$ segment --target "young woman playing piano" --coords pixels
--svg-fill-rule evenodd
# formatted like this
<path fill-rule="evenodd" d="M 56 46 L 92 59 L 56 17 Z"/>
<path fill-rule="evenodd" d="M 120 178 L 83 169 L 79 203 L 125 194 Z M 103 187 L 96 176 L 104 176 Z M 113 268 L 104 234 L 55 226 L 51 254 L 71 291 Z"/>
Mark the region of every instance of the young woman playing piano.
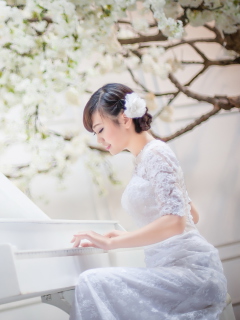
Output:
<path fill-rule="evenodd" d="M 163 141 L 154 139 L 148 132 L 152 120 L 144 101 L 127 86 L 115 82 L 104 86 L 95 92 L 91 97 L 84 110 L 84 125 L 87 130 L 97 135 L 97 139 L 113 156 L 124 150 L 128 150 L 135 156 L 135 167 L 133 175 L 122 196 L 122 206 L 136 221 L 139 227 L 136 231 L 129 232 L 115 231 L 102 235 L 96 233 L 92 231 L 79 233 L 73 236 L 72 242 L 75 248 L 81 245 L 81 240 L 86 239 L 90 241 L 81 246 L 91 246 L 108 250 L 117 248 L 144 247 L 146 268 L 101 268 L 88 270 L 82 273 L 76 286 L 75 298 L 69 320 L 113 320 L 117 319 L 126 320 L 185 320 L 189 319 L 200 320 L 217 320 L 224 307 L 227 293 L 227 285 L 222 266 L 217 250 L 200 234 L 195 225 L 198 221 L 198 214 L 189 197 L 185 186 L 183 173 L 177 158 L 169 146 Z"/>

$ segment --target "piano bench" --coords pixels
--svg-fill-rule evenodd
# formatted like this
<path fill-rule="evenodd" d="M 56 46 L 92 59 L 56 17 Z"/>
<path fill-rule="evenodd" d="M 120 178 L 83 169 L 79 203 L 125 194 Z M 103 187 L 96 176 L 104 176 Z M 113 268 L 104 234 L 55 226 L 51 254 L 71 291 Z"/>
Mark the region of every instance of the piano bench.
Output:
<path fill-rule="evenodd" d="M 71 307 L 75 292 L 75 289 L 72 289 L 64 291 L 55 293 L 42 296 L 42 302 L 45 303 L 53 305 L 61 309 L 67 313 L 70 314 Z M 223 311 L 220 316 L 219 320 L 236 320 L 234 315 L 231 298 L 229 294 L 227 294 L 226 303 L 226 305 Z"/>
<path fill-rule="evenodd" d="M 236 320 L 233 309 L 232 304 L 231 298 L 229 294 L 227 294 L 226 303 L 226 305 L 223 311 L 220 316 L 219 320 Z"/>

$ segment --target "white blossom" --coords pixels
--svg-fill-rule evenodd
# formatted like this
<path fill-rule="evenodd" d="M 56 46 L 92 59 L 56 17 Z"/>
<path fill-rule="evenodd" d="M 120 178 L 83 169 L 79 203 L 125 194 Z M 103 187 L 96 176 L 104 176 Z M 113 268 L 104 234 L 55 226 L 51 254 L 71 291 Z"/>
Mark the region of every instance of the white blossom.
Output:
<path fill-rule="evenodd" d="M 139 57 L 135 56 L 131 56 L 125 60 L 126 63 L 128 67 L 132 69 L 133 70 L 139 67 L 140 63 L 140 61 Z"/>
<path fill-rule="evenodd" d="M 120 28 L 119 32 L 118 30 L 117 36 L 119 39 L 124 38 L 130 38 L 135 36 L 135 33 L 131 30 L 124 28 Z"/>
<path fill-rule="evenodd" d="M 180 4 L 185 7 L 188 6 L 193 7 L 191 8 L 195 8 L 199 7 L 199 5 L 204 1 L 200 0 L 179 0 Z"/>
<path fill-rule="evenodd" d="M 111 72 L 113 68 L 113 57 L 111 55 L 107 54 L 108 55 L 103 56 L 100 60 L 98 64 L 98 69 L 100 73 L 100 74 L 104 74 L 108 72 Z"/>
<path fill-rule="evenodd" d="M 158 64 L 158 66 L 156 70 L 155 71 L 156 74 L 163 80 L 167 79 L 169 74 L 172 70 L 172 68 L 170 64 L 168 63 L 160 63 L 162 64 Z"/>
<path fill-rule="evenodd" d="M 25 176 L 20 182 L 20 186 L 26 185 L 34 175 L 38 174 L 42 170 L 48 170 L 60 177 L 66 170 L 69 162 L 75 162 L 86 147 L 87 143 L 81 141 L 82 133 L 77 131 L 72 132 L 69 141 L 64 140 L 60 134 L 54 134 L 47 125 L 48 120 L 60 117 L 69 105 L 80 105 L 80 96 L 89 89 L 89 79 L 111 72 L 124 72 L 127 66 L 133 70 L 140 68 L 145 72 L 149 72 L 163 79 L 167 78 L 170 72 L 174 72 L 183 67 L 177 58 L 161 61 L 165 51 L 163 47 L 153 45 L 145 49 L 140 49 L 142 57 L 134 55 L 134 51 L 139 49 L 139 43 L 121 45 L 121 39 L 134 38 L 140 33 L 147 33 L 149 29 L 149 14 L 153 14 L 159 30 L 169 39 L 177 39 L 183 37 L 184 28 L 182 22 L 177 20 L 187 6 L 187 16 L 192 26 L 200 26 L 211 21 L 215 21 L 215 26 L 222 32 L 231 34 L 236 32 L 239 28 L 240 22 L 240 5 L 237 1 L 209 0 L 179 0 L 178 2 L 170 0 L 146 0 L 142 2 L 143 10 L 136 12 L 138 6 L 137 0 L 109 0 L 93 1 L 83 0 L 79 1 L 61 0 L 25 0 L 25 7 L 16 7 L 7 5 L 7 1 L 0 0 L 0 123 L 1 127 L 0 150 L 6 150 L 14 144 L 21 143 L 26 146 L 33 160 L 22 171 Z M 146 109 L 146 102 L 135 94 L 130 95 L 126 112 L 130 116 L 142 116 Z M 103 187 L 102 177 L 99 171 L 90 166 L 90 170 L 96 175 L 96 182 Z M 170 107 L 165 109 L 161 116 L 166 121 L 171 118 L 173 111 Z M 155 101 L 153 96 L 146 96 L 147 103 L 151 109 L 155 108 Z M 129 19 L 129 10 L 134 18 L 129 20 L 130 24 L 121 24 L 116 21 Z M 95 164 L 104 161 L 97 154 Z M 197 10 L 202 3 L 205 10 Z M 14 170 L 7 166 L 3 166 L 7 170 Z"/>
<path fill-rule="evenodd" d="M 142 117 L 145 114 L 146 110 L 146 104 L 145 100 L 139 97 L 139 95 L 134 92 L 130 94 L 127 94 L 125 97 L 125 105 L 126 109 L 124 112 L 127 117 L 132 118 Z"/>
<path fill-rule="evenodd" d="M 79 96 L 77 90 L 75 88 L 71 87 L 72 88 L 67 89 L 66 93 L 65 93 L 67 101 L 72 104 L 74 105 L 78 105 L 79 103 Z"/>
<path fill-rule="evenodd" d="M 161 55 L 162 56 L 165 52 L 165 51 L 164 47 L 158 46 L 150 46 L 152 47 L 148 48 L 147 53 L 152 57 L 155 62 L 158 62 Z"/>
<path fill-rule="evenodd" d="M 165 122 L 170 122 L 174 121 L 174 108 L 171 106 L 165 106 L 162 110 L 159 116 L 160 119 Z"/>
<path fill-rule="evenodd" d="M 134 19 L 132 23 L 133 28 L 138 32 L 147 32 L 148 30 L 149 25 L 147 21 L 148 20 L 146 20 L 142 18 L 137 18 L 139 19 Z"/>
<path fill-rule="evenodd" d="M 148 92 L 150 93 L 147 93 L 144 97 L 145 100 L 148 108 L 149 110 L 153 110 L 157 109 L 157 105 L 155 99 L 156 98 L 154 94 L 152 92 Z"/>
<path fill-rule="evenodd" d="M 168 1 L 167 1 L 165 6 L 164 7 L 164 12 L 167 18 L 171 18 L 176 19 L 181 15 L 182 15 L 184 11 L 183 9 L 178 2 Z"/>
<path fill-rule="evenodd" d="M 203 25 L 203 24 L 211 21 L 214 19 L 214 15 L 211 11 L 205 10 L 202 11 L 196 10 L 187 9 L 186 13 L 191 25 L 196 27 L 199 26 Z"/>
<path fill-rule="evenodd" d="M 170 72 L 175 72 L 180 69 L 183 69 L 183 65 L 180 60 L 179 60 L 176 58 L 170 58 L 165 61 L 171 66 L 171 67 L 168 69 L 172 71 Z"/>

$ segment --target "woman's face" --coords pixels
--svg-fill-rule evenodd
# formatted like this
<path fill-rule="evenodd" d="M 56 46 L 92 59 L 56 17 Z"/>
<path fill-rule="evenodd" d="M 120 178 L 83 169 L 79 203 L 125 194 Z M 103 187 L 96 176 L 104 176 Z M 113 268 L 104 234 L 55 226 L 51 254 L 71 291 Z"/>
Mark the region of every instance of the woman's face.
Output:
<path fill-rule="evenodd" d="M 97 111 L 92 115 L 92 122 L 93 124 L 92 129 L 96 134 L 98 143 L 102 144 L 109 152 L 113 155 L 117 154 L 127 148 L 129 139 L 129 129 L 131 125 L 131 119 L 127 118 L 122 113 L 118 118 L 120 124 L 116 124 L 114 121 L 109 118 L 104 116 Z"/>

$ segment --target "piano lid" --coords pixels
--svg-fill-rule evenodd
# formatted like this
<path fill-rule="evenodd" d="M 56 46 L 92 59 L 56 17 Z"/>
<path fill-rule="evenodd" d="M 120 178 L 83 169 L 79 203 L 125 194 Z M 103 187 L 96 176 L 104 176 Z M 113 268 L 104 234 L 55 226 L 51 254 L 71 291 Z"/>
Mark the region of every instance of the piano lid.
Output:
<path fill-rule="evenodd" d="M 51 219 L 39 208 L 20 190 L 8 179 L 0 172 L 0 219 L 29 219 L 46 220 Z"/>

